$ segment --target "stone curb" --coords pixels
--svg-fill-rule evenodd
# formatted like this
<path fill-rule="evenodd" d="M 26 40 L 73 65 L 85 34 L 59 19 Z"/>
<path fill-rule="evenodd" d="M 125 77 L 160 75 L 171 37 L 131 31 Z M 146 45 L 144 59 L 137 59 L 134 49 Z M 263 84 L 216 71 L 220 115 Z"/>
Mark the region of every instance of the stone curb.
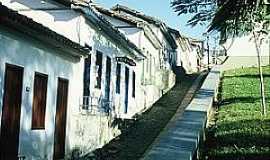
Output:
<path fill-rule="evenodd" d="M 216 98 L 221 75 L 221 66 L 215 66 L 209 73 L 201 87 L 197 92 L 189 105 L 188 102 L 188 98 L 191 99 L 191 93 L 193 95 L 196 90 L 196 86 L 195 85 L 199 86 L 199 77 L 192 86 L 185 97 L 181 105 L 188 105 L 184 112 L 185 113 L 178 111 L 158 137 L 152 145 L 146 152 L 141 160 L 192 160 L 196 155 L 200 143 L 204 137 L 204 130 L 206 126 L 209 113 L 212 107 L 213 102 Z"/>

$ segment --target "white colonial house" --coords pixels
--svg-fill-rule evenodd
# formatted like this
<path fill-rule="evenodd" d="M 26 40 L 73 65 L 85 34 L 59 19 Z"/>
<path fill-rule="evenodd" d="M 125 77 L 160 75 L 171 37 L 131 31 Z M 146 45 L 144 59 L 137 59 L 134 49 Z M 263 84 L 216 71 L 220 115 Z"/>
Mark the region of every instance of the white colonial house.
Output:
<path fill-rule="evenodd" d="M 159 40 L 160 41 L 162 46 L 162 50 L 159 51 L 159 54 L 162 66 L 162 69 L 167 70 L 167 74 L 168 88 L 169 90 L 175 83 L 175 75 L 173 72 L 174 68 L 176 64 L 176 52 L 177 46 L 176 42 L 172 36 L 169 31 L 169 28 L 165 23 L 158 19 L 154 17 L 146 15 L 143 13 L 127 7 L 122 5 L 118 4 L 111 8 L 111 10 L 124 16 L 126 16 L 132 19 L 142 21 L 148 24 L 150 28 Z"/>
<path fill-rule="evenodd" d="M 196 40 L 192 45 L 191 39 L 181 35 L 179 31 L 172 28 L 169 28 L 170 33 L 173 37 L 175 40 L 178 47 L 177 46 L 176 62 L 176 66 L 179 67 L 181 66 L 185 71 L 185 73 L 189 74 L 194 73 L 200 71 L 201 60 L 202 54 L 202 47 L 199 45 L 202 45 L 202 43 L 200 40 L 198 44 Z"/>
<path fill-rule="evenodd" d="M 35 36 L 45 42 L 41 42 L 33 40 L 33 44 L 29 44 L 29 49 L 25 46 L 21 45 L 16 41 L 10 41 L 10 43 L 2 43 L 3 38 L 0 39 L 3 46 L 0 50 L 1 54 L 1 83 L 4 83 L 4 64 L 14 63 L 25 68 L 22 91 L 27 93 L 22 95 L 22 104 L 21 115 L 18 121 L 21 125 L 16 133 L 19 137 L 14 152 L 21 157 L 28 159 L 60 159 L 68 156 L 74 150 L 80 147 L 81 153 L 88 152 L 94 149 L 101 147 L 120 133 L 117 126 L 112 125 L 113 121 L 122 115 L 134 115 L 138 111 L 136 103 L 140 101 L 140 93 L 136 88 L 140 85 L 139 76 L 137 76 L 137 64 L 145 58 L 139 49 L 100 15 L 95 12 L 88 4 L 80 1 L 76 2 L 62 1 L 23 0 L 19 1 L 3 0 L 2 3 L 10 9 L 6 10 L 15 10 L 17 15 L 21 16 L 24 21 L 39 24 L 38 29 L 42 26 L 46 29 L 29 34 L 26 27 L 18 26 L 26 36 L 20 36 L 19 42 L 23 44 L 27 42 L 21 37 Z M 45 98 L 46 104 L 43 102 L 33 103 L 34 94 L 33 77 L 36 75 L 42 77 L 37 80 L 43 88 L 47 77 L 48 85 L 47 90 L 37 95 Z M 35 114 L 35 105 L 45 107 L 41 110 L 45 118 L 45 125 L 37 129 L 33 128 L 31 122 L 33 118 L 32 113 Z M 58 91 L 68 92 L 67 95 L 63 95 L 67 100 L 56 100 L 60 95 Z M 65 107 L 59 109 L 66 109 L 59 111 L 60 121 L 57 116 L 58 111 L 57 107 L 58 103 L 64 103 Z M 1 103 L 4 99 L 4 85 L 1 84 L 3 92 L 0 95 Z M 50 45 L 40 48 L 48 50 L 49 54 L 39 48 L 44 43 Z M 51 32 L 58 35 L 53 42 L 51 39 L 53 36 Z M 50 34 L 46 37 L 38 37 L 46 32 Z M 66 38 L 68 43 L 60 45 L 66 41 L 58 37 Z M 88 57 L 86 58 L 79 58 L 82 53 Z M 11 33 L 7 31 L 7 35 L 8 38 Z M 57 88 L 58 82 L 62 88 Z M 16 21 L 21 22 L 20 17 Z M 58 50 L 63 51 L 58 54 Z M 87 54 L 84 52 L 87 48 Z"/>
<path fill-rule="evenodd" d="M 65 149 L 65 142 L 69 141 L 70 135 L 69 131 L 70 127 L 68 118 L 70 115 L 70 111 L 74 106 L 78 106 L 78 99 L 81 95 L 82 85 L 78 85 L 78 82 L 82 82 L 83 68 L 83 57 L 88 56 L 89 50 L 82 46 L 53 31 L 41 24 L 8 8 L 0 3 L 0 117 L 1 121 L 0 140 L 0 160 L 25 159 L 57 159 L 61 157 Z"/>
<path fill-rule="evenodd" d="M 141 99 L 138 105 L 145 109 L 149 108 L 155 102 L 174 85 L 175 80 L 173 79 L 169 80 L 170 76 L 171 75 L 167 73 L 172 73 L 172 68 L 170 67 L 166 68 L 165 66 L 169 64 L 165 62 L 162 52 L 163 48 L 162 43 L 158 37 L 154 32 L 151 27 L 149 23 L 135 18 L 120 14 L 114 11 L 106 9 L 100 6 L 94 5 L 95 9 L 99 12 L 116 28 L 138 47 L 141 49 L 146 57 L 139 65 L 140 78 L 141 84 L 138 88 L 140 92 Z M 171 82 L 166 84 L 166 82 Z"/>
<path fill-rule="evenodd" d="M 0 116 L 1 120 L 0 159 L 14 159 L 18 157 L 24 159 L 61 159 L 66 158 L 79 149 L 81 154 L 87 153 L 104 145 L 121 133 L 115 123 L 117 118 L 132 118 L 136 114 L 149 107 L 175 84 L 175 75 L 173 71 L 176 65 L 176 54 L 177 45 L 175 40 L 164 23 L 152 17 L 147 16 L 123 6 L 115 6 L 112 11 L 98 8 L 85 0 L 1 0 L 0 17 Z M 2 149 L 7 143 L 11 144 L 8 148 Z M 118 13 L 117 16 L 110 15 L 111 12 Z"/>

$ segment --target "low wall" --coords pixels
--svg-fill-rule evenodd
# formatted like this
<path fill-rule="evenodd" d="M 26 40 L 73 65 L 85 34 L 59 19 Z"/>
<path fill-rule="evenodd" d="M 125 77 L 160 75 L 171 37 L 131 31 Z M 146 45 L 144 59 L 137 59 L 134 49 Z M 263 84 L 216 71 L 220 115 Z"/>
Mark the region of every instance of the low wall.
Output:
<path fill-rule="evenodd" d="M 230 56 L 223 65 L 222 68 L 223 70 L 227 70 L 239 68 L 246 67 L 257 67 L 258 65 L 258 58 L 255 56 Z M 264 66 L 269 65 L 270 61 L 269 56 L 262 56 L 261 61 L 262 66 Z"/>
<path fill-rule="evenodd" d="M 214 101 L 217 95 L 221 74 L 221 66 L 215 66 L 209 73 L 201 87 L 197 92 L 195 96 L 182 115 L 177 115 L 178 117 L 169 122 L 170 127 L 157 139 L 156 143 L 152 145 L 151 149 L 147 152 L 143 158 L 143 160 L 157 160 L 155 159 L 164 160 L 192 160 L 196 155 L 199 145 L 200 141 L 204 139 L 204 130 L 206 126 L 209 113 L 212 107 Z"/>

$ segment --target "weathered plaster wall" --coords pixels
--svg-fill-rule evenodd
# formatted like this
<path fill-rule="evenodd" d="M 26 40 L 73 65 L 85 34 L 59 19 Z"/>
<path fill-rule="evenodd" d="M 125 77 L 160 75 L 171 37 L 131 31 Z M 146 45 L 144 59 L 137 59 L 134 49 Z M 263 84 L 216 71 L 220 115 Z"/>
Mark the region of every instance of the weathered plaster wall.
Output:
<path fill-rule="evenodd" d="M 56 97 L 58 77 L 64 78 L 69 80 L 69 86 L 68 111 L 78 105 L 78 100 L 82 93 L 82 85 L 78 85 L 78 83 L 82 83 L 83 66 L 80 60 L 65 55 L 55 49 L 49 49 L 49 47 L 40 45 L 40 43 L 33 40 L 30 40 L 21 35 L 15 35 L 5 30 L 1 29 L 0 36 L 0 64 L 1 68 L 0 73 L 1 80 L 0 109 L 0 113 L 2 112 L 3 88 L 3 82 L 6 63 L 24 67 L 24 74 L 22 95 L 21 118 L 20 123 L 21 123 L 19 147 L 19 154 L 27 157 L 27 159 L 52 159 L 54 138 L 54 133 L 56 105 Z M 48 75 L 47 105 L 46 110 L 45 124 L 46 130 L 31 130 L 32 111 L 33 91 L 34 76 L 35 72 L 43 73 Z M 69 127 L 70 129 L 69 121 L 67 121 L 67 142 L 69 139 Z M 26 87 L 30 88 L 29 92 L 26 91 Z M 70 112 L 68 112 L 69 117 Z"/>
<path fill-rule="evenodd" d="M 135 26 L 131 27 L 132 25 L 112 17 L 104 15 L 105 18 L 115 26 L 128 26 L 125 28 L 121 28 L 119 29 L 122 33 L 126 35 L 128 39 L 134 43 L 138 47 L 142 49 L 147 58 L 142 62 L 138 66 L 136 73 L 140 73 L 138 77 L 140 82 L 141 81 L 138 85 L 139 94 L 136 95 L 141 96 L 135 99 L 138 101 L 134 101 L 137 105 L 141 110 L 142 106 L 147 109 L 161 97 L 161 94 L 163 89 L 165 94 L 175 83 L 175 76 L 170 67 L 165 63 L 160 49 L 155 48 L 151 42 L 147 37 L 142 29 L 138 28 Z M 156 36 L 161 40 L 164 41 L 164 47 L 167 47 L 168 43 L 167 43 L 158 27 L 154 28 Z M 161 65 L 162 67 L 166 66 L 168 70 L 161 70 Z M 165 81 L 168 85 L 163 85 Z M 132 113 L 136 113 L 135 109 Z"/>
<path fill-rule="evenodd" d="M 1 55 L 0 63 L 1 61 L 0 83 L 3 87 L 3 64 L 7 62 L 14 63 L 25 67 L 25 78 L 24 87 L 33 85 L 33 76 L 35 69 L 40 72 L 49 74 L 49 78 L 50 86 L 48 90 L 48 106 L 55 106 L 56 77 L 61 76 L 70 79 L 68 115 L 67 120 L 66 153 L 68 154 L 77 147 L 81 147 L 83 151 L 90 150 L 100 147 L 120 133 L 116 126 L 112 127 L 110 124 L 115 115 L 116 117 L 129 118 L 143 109 L 152 105 L 161 95 L 160 86 L 156 84 L 144 86 L 141 82 L 141 77 L 143 70 L 143 62 L 137 62 L 137 67 L 132 67 L 128 66 L 130 70 L 129 75 L 129 106 L 127 115 L 124 112 L 124 99 L 125 95 L 124 91 L 125 85 L 125 64 L 122 64 L 121 71 L 121 94 L 115 94 L 116 77 L 115 73 L 116 69 L 116 65 L 115 56 L 126 56 L 130 53 L 109 37 L 97 29 L 95 25 L 91 24 L 81 15 L 73 10 L 67 9 L 63 9 L 63 6 L 56 3 L 48 3 L 51 1 L 31 0 L 22 0 L 18 1 L 8 0 L 2 0 L 3 4 L 31 18 L 58 33 L 82 45 L 87 44 L 92 47 L 91 55 L 90 90 L 92 96 L 97 96 L 104 95 L 106 64 L 106 58 L 110 56 L 112 61 L 111 84 L 111 100 L 116 109 L 112 115 L 113 117 L 107 117 L 96 115 L 85 115 L 80 110 L 80 99 L 82 98 L 83 86 L 83 80 L 84 60 L 74 60 L 66 57 L 60 56 L 53 51 L 47 51 L 48 45 L 41 49 L 32 45 L 33 42 L 24 42 L 20 39 L 8 38 L 11 35 L 1 36 L 1 45 L 6 48 L 0 49 Z M 27 94 L 23 95 L 23 101 L 24 101 L 21 121 L 22 131 L 20 137 L 20 153 L 29 157 L 33 156 L 33 159 L 46 158 L 51 159 L 53 148 L 55 107 L 47 107 L 46 114 L 46 131 L 29 131 L 30 124 L 24 123 L 31 119 L 31 113 L 32 90 Z M 146 48 L 155 56 L 159 56 L 159 51 L 155 49 L 147 39 L 143 39 L 143 33 L 141 30 L 134 29 L 130 30 L 122 30 L 134 43 Z M 95 89 L 96 79 L 95 65 L 96 61 L 96 52 L 99 51 L 103 53 L 103 64 L 101 90 Z M 174 85 L 174 75 L 169 69 L 167 75 L 162 81 L 168 82 L 167 88 L 164 88 L 165 92 Z M 132 71 L 136 72 L 136 97 L 132 98 Z M 0 93 L 0 104 L 2 107 L 2 93 Z M 15 46 L 10 47 L 9 43 Z M 162 63 L 157 61 L 156 63 Z"/>

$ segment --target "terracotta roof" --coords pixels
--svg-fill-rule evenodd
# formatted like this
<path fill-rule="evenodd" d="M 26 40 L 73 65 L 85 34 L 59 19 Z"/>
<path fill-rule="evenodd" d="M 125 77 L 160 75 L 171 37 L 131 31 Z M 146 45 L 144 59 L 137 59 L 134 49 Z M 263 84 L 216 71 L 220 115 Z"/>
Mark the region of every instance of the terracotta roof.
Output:
<path fill-rule="evenodd" d="M 94 8 L 101 13 L 117 18 L 127 23 L 134 25 L 138 25 L 139 23 L 143 23 L 143 21 L 136 20 L 129 17 L 130 16 L 124 16 L 126 15 L 119 14 L 111 10 L 103 8 L 103 7 L 97 5 L 93 5 Z"/>
<path fill-rule="evenodd" d="M 164 22 L 162 22 L 158 19 L 154 17 L 146 15 L 143 13 L 130 8 L 129 7 L 118 4 L 116 5 L 115 6 L 111 8 L 111 10 L 116 11 L 123 11 L 131 14 L 144 20 L 149 22 L 150 23 L 156 23 L 154 24 L 159 25 Z"/>
<path fill-rule="evenodd" d="M 100 6 L 94 5 L 93 7 L 99 12 L 105 15 L 115 18 L 132 25 L 137 26 L 135 27 L 143 29 L 147 37 L 150 39 L 151 43 L 153 43 L 154 47 L 159 48 L 163 47 L 160 41 L 157 36 L 148 24 L 149 23 L 132 18 L 129 16 L 123 15 L 125 14 L 120 14 L 114 11 L 107 9 L 104 8 Z"/>
<path fill-rule="evenodd" d="M 23 15 L 22 15 L 17 12 L 10 9 L 5 6 L 0 2 L 0 25 L 5 26 L 11 29 L 15 30 L 28 36 L 36 39 L 43 42 L 43 43 L 51 46 L 52 47 L 57 48 L 64 51 L 66 53 L 68 53 L 74 56 L 87 56 L 90 50 L 86 47 L 84 47 L 77 43 L 72 41 L 69 39 L 59 34 L 44 26 L 43 25 L 36 22 L 32 19 Z"/>
<path fill-rule="evenodd" d="M 120 45 L 124 46 L 125 48 L 129 50 L 131 49 L 135 51 L 140 56 L 133 55 L 137 58 L 142 59 L 146 57 L 140 49 L 133 43 L 122 33 L 116 28 L 108 21 L 93 7 L 89 5 L 90 6 L 80 5 L 77 5 L 73 6 L 74 9 L 79 10 L 84 14 L 86 18 L 102 31 L 108 36 L 113 39 L 114 41 Z M 88 9 L 90 11 L 85 11 Z M 94 15 L 91 15 L 92 13 Z M 95 15 L 95 17 L 92 16 Z M 90 13 L 91 11 L 91 14 Z"/>
<path fill-rule="evenodd" d="M 169 33 L 167 25 L 165 23 L 158 19 L 157 18 L 146 15 L 143 13 L 130 8 L 129 7 L 117 4 L 113 7 L 110 9 L 119 13 L 122 11 L 139 18 L 143 20 L 148 22 L 149 23 L 153 24 L 159 27 L 167 40 L 171 45 L 173 49 L 176 49 L 177 47 L 176 43 L 174 39 L 170 33 Z"/>

